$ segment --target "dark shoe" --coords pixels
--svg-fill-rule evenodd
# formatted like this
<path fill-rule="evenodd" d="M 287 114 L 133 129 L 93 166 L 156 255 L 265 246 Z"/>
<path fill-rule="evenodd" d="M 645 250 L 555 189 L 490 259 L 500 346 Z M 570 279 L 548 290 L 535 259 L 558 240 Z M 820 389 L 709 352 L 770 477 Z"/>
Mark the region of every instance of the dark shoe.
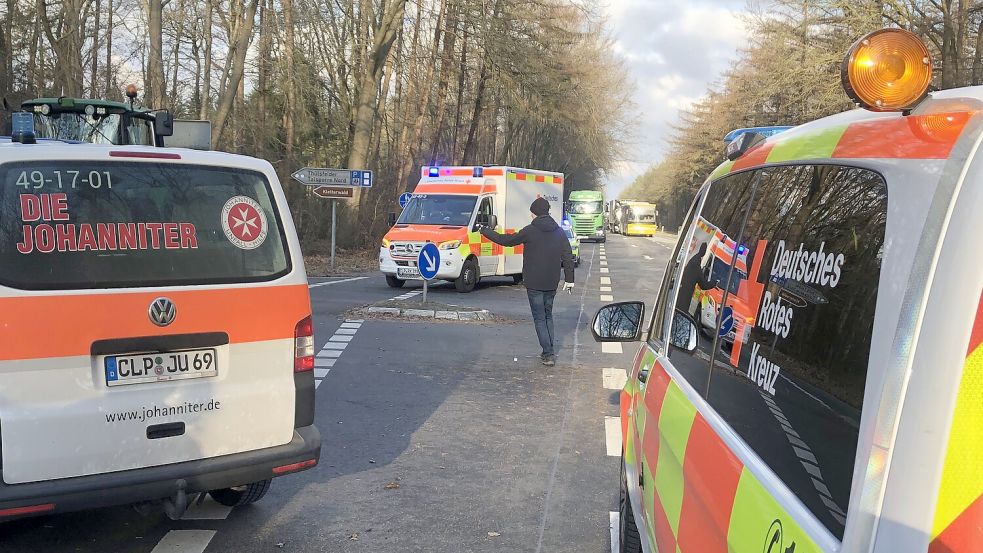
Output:
<path fill-rule="evenodd" d="M 541 353 L 540 356 L 541 361 L 544 362 L 548 359 L 549 355 L 545 353 Z"/>
<path fill-rule="evenodd" d="M 547 356 L 549 357 L 545 357 L 543 361 L 543 365 L 550 367 L 555 366 L 555 356 Z"/>

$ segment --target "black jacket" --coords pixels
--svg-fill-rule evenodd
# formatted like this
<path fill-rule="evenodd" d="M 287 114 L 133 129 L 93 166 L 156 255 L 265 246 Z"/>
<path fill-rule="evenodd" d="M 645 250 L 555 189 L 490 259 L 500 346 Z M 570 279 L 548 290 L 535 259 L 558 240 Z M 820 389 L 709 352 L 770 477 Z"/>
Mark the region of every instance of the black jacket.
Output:
<path fill-rule="evenodd" d="M 481 234 L 499 245 L 509 247 L 524 244 L 523 261 L 523 279 L 527 289 L 545 291 L 556 290 L 559 282 L 561 265 L 564 272 L 566 282 L 574 283 L 574 261 L 568 237 L 550 215 L 543 215 L 535 218 L 530 225 L 511 235 L 503 235 L 487 228 L 480 228 Z"/>
<path fill-rule="evenodd" d="M 698 254 L 692 257 L 684 267 L 680 279 L 680 286 L 678 291 L 676 308 L 685 312 L 690 315 L 695 315 L 688 310 L 696 287 L 699 286 L 702 290 L 706 291 L 716 287 L 720 283 L 716 282 L 711 282 L 704 276 L 701 264 L 701 256 Z"/>

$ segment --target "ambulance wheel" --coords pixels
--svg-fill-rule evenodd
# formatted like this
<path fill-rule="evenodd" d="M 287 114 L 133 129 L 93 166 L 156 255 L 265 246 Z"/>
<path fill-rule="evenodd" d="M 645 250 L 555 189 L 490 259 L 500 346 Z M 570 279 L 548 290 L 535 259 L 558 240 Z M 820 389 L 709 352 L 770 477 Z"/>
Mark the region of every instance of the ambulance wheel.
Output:
<path fill-rule="evenodd" d="M 641 546 L 639 534 L 635 521 L 628 492 L 626 472 L 624 459 L 622 456 L 621 471 L 621 479 L 619 499 L 619 533 L 620 553 L 641 553 Z"/>
<path fill-rule="evenodd" d="M 512 277 L 514 284 L 520 284 L 523 280 L 523 276 L 520 272 L 520 274 L 513 274 Z"/>
<path fill-rule="evenodd" d="M 386 275 L 386 281 L 388 286 L 392 288 L 402 288 L 406 281 L 401 279 L 399 279 L 394 276 L 390 275 Z"/>
<path fill-rule="evenodd" d="M 458 292 L 463 293 L 467 293 L 473 291 L 478 281 L 478 267 L 474 258 L 467 259 L 462 268 L 459 278 L 455 280 L 455 287 Z"/>
<path fill-rule="evenodd" d="M 269 490 L 272 480 L 268 479 L 261 481 L 241 486 L 210 491 L 209 493 L 215 501 L 225 506 L 231 507 L 235 507 L 253 503 L 263 498 Z"/>

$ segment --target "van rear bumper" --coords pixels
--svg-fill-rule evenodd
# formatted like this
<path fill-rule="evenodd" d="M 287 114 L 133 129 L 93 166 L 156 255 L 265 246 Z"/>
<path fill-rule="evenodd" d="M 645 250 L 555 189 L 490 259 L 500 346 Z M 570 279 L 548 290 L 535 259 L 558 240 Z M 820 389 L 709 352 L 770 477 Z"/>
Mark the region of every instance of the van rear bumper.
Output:
<path fill-rule="evenodd" d="M 0 484 L 0 511 L 24 507 L 54 505 L 49 508 L 29 514 L 0 515 L 0 522 L 23 517 L 157 500 L 174 496 L 183 480 L 186 493 L 191 494 L 242 485 L 296 472 L 296 470 L 275 474 L 273 468 L 311 460 L 320 460 L 320 433 L 314 425 L 295 429 L 293 439 L 285 445 L 253 451 L 194 461 L 95 475 L 13 485 Z"/>

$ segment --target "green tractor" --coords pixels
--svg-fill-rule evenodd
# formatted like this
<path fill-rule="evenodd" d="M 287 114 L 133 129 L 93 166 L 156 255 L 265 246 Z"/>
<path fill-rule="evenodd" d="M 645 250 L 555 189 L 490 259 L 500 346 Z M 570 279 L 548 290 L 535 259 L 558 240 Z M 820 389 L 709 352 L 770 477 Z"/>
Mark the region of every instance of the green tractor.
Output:
<path fill-rule="evenodd" d="M 210 124 L 206 121 L 176 121 L 168 110 L 153 110 L 134 106 L 133 101 L 137 95 L 136 87 L 130 85 L 125 92 L 130 102 L 65 97 L 32 99 L 21 103 L 21 113 L 33 114 L 33 134 L 36 139 L 52 139 L 73 142 L 125 145 L 135 145 L 185 147 L 200 149 L 210 149 Z"/>

